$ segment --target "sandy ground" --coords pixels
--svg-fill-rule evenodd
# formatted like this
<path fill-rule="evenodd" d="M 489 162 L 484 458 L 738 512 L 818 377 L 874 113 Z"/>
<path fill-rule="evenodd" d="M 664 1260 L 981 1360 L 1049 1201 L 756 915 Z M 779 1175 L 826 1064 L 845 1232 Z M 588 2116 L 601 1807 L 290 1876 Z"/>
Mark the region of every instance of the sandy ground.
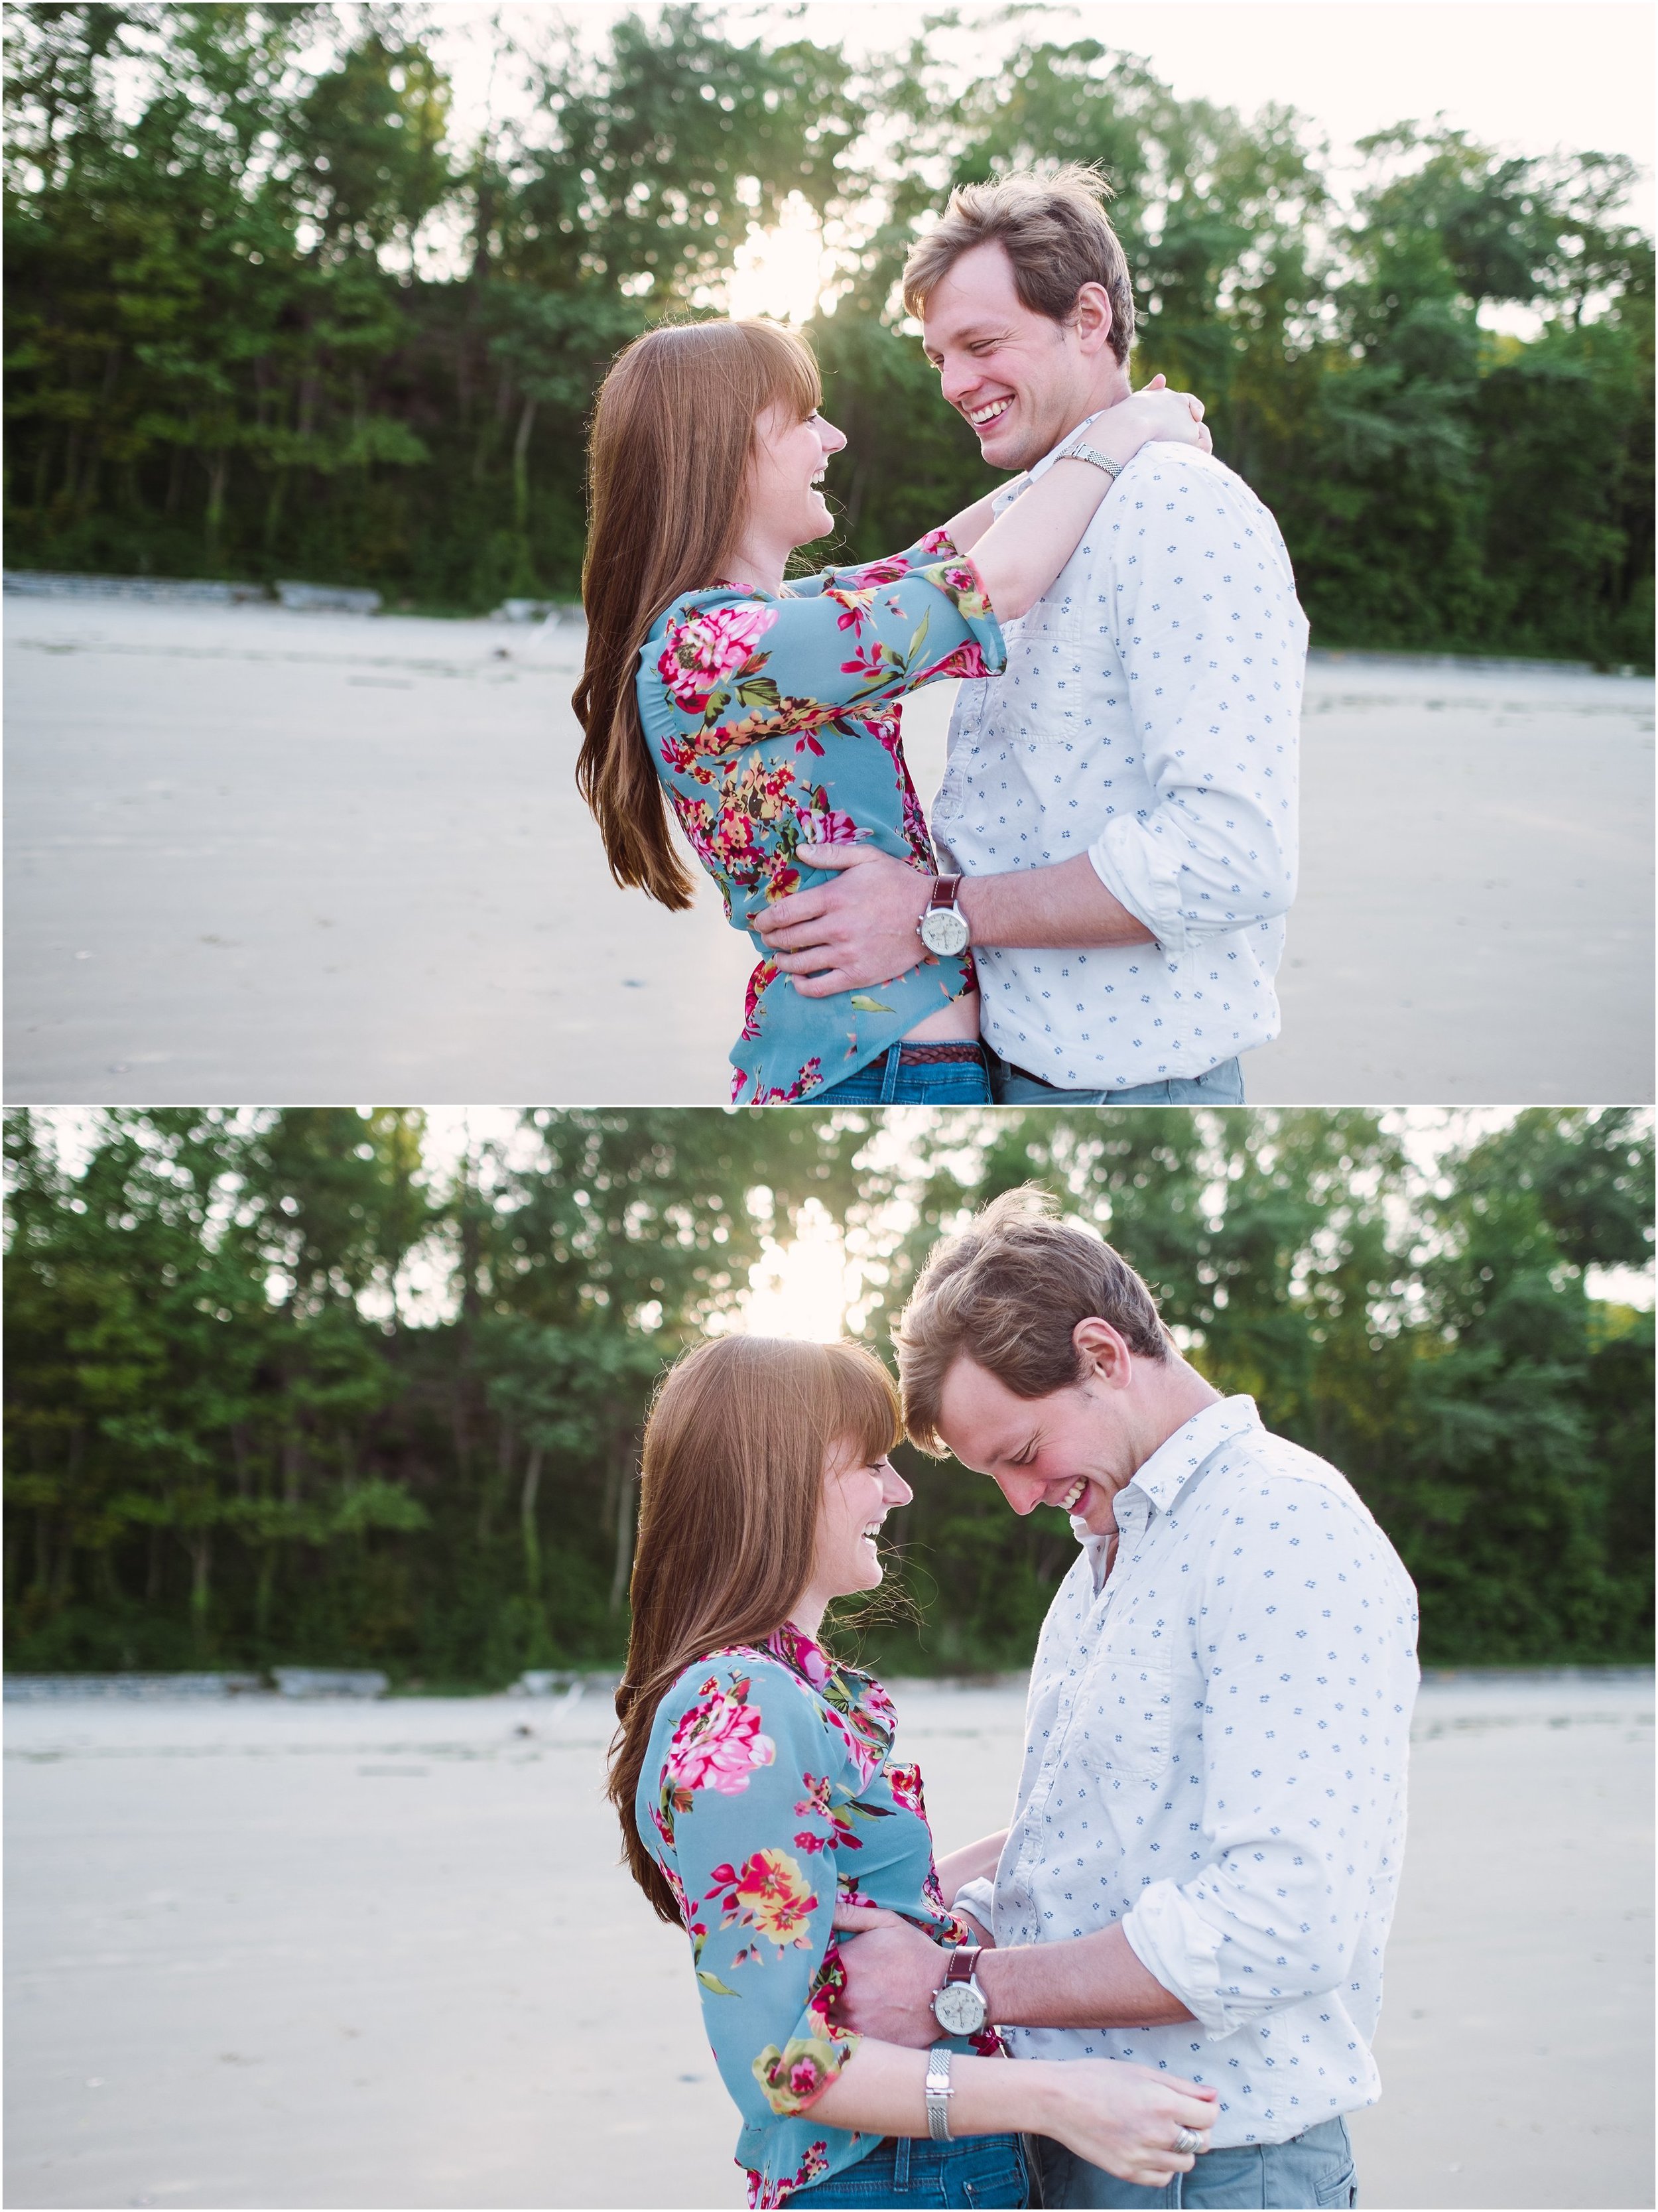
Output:
<path fill-rule="evenodd" d="M 704 2045 L 683 1938 L 657 1923 L 615 1863 L 616 1834 L 600 1793 L 605 1704 L 488 1699 L 335 1706 L 253 1704 L 7 1706 L 7 2204 L 15 2207 L 720 2207 L 741 2202 L 730 2152 L 736 2124 Z M 1651 2204 L 1651 1676 L 1439 1681 L 1424 1690 L 1413 1756 L 1412 1832 L 1378 2051 L 1385 2097 L 1354 2124 L 1366 2207 L 1629 2207 Z M 905 1749 L 923 1760 L 938 1836 L 947 1845 L 1003 1824 L 1017 1766 L 1021 1705 L 1017 1692 L 898 1686 Z"/>
<path fill-rule="evenodd" d="M 613 886 L 570 778 L 579 736 L 568 705 L 581 635 L 490 624 L 12 597 L 7 600 L 9 754 L 6 1097 L 15 1103 L 406 1100 L 430 1103 L 720 1103 L 750 955 L 707 890 L 683 917 Z M 1651 682 L 1638 679 L 1346 661 L 1315 665 L 1308 695 L 1303 882 L 1283 982 L 1284 1035 L 1247 1064 L 1254 1103 L 1610 1103 L 1652 1096 Z M 911 754 L 924 798 L 939 781 L 950 686 L 937 686 L 909 708 Z"/>

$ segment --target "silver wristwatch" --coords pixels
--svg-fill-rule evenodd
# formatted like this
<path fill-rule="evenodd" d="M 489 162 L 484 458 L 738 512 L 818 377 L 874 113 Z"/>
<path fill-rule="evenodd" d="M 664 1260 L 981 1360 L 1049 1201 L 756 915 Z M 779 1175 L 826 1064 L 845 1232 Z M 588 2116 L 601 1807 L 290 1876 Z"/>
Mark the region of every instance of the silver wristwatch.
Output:
<path fill-rule="evenodd" d="M 949 2101 L 954 2093 L 949 2079 L 952 2052 L 947 2045 L 938 2045 L 930 2050 L 925 2084 L 925 2099 L 929 2138 L 939 2142 L 951 2140 L 949 2122 Z"/>
<path fill-rule="evenodd" d="M 1111 459 L 1096 449 L 1084 444 L 1078 444 L 1058 458 L 1076 459 L 1103 470 L 1113 480 L 1118 476 L 1123 465 Z"/>
<path fill-rule="evenodd" d="M 957 902 L 962 878 L 959 873 L 935 878 L 932 896 L 919 923 L 919 935 L 928 951 L 939 957 L 950 957 L 965 951 L 970 942 L 970 927 Z"/>
<path fill-rule="evenodd" d="M 970 2037 L 985 2027 L 988 2009 L 985 1995 L 975 1977 L 982 1947 L 964 1944 L 952 1951 L 943 1984 L 932 1997 L 932 2010 L 939 2026 L 948 2036 Z"/>

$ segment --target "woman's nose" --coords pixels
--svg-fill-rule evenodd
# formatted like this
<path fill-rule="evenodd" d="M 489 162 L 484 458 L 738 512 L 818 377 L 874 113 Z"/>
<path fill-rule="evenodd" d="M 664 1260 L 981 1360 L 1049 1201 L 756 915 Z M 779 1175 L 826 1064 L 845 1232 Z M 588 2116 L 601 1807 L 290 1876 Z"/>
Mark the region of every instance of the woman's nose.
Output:
<path fill-rule="evenodd" d="M 820 420 L 819 435 L 826 454 L 832 454 L 843 449 L 848 442 L 847 434 L 835 425 Z"/>

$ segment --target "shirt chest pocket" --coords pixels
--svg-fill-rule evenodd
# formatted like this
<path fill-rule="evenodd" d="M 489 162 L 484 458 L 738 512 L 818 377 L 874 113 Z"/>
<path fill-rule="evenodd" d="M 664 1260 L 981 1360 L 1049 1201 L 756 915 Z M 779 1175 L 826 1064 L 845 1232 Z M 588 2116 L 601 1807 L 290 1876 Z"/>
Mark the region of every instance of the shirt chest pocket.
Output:
<path fill-rule="evenodd" d="M 1094 686 L 1090 678 L 1090 659 L 1080 617 L 1072 605 L 1041 604 L 1025 618 L 1016 637 L 1009 639 L 1009 663 L 995 692 L 999 737 L 1012 747 L 1046 747 L 1074 744 L 1084 726 L 1084 719 Z"/>
<path fill-rule="evenodd" d="M 1170 1762 L 1173 1691 L 1173 1646 L 1169 1635 L 1153 1627 L 1127 1625 L 1114 1632 L 1100 1653 L 1078 1698 L 1071 1731 L 1071 1749 L 1084 1768 L 1105 1778 L 1160 1781 Z"/>

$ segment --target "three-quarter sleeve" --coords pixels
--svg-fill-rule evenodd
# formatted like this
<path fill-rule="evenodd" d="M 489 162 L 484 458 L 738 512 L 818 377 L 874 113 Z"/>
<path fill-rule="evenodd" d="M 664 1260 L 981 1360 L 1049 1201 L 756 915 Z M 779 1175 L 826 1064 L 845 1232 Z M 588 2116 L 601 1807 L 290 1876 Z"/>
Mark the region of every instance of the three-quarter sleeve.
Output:
<path fill-rule="evenodd" d="M 641 686 L 655 690 L 672 716 L 672 735 L 662 750 L 671 769 L 695 757 L 729 753 L 781 735 L 806 739 L 824 724 L 865 718 L 894 699 L 944 678 L 993 676 L 1006 663 L 1002 632 L 975 570 L 938 532 L 906 552 L 856 568 L 828 570 L 786 587 L 780 595 L 731 591 L 671 611 L 665 629 L 647 643 L 641 664 Z"/>
<path fill-rule="evenodd" d="M 640 1827 L 674 1891 L 690 1938 L 707 2032 L 726 2086 L 750 2128 L 802 2112 L 841 2070 L 859 2039 L 831 2020 L 829 2008 L 841 1977 L 832 1932 L 839 1854 L 853 1834 L 849 1805 L 858 1784 L 843 1742 L 826 1724 L 815 1699 L 780 1664 L 747 1653 L 697 1662 L 665 1698 L 653 1741 L 664 1747 L 654 1775 L 647 1765 L 640 1790 Z"/>

